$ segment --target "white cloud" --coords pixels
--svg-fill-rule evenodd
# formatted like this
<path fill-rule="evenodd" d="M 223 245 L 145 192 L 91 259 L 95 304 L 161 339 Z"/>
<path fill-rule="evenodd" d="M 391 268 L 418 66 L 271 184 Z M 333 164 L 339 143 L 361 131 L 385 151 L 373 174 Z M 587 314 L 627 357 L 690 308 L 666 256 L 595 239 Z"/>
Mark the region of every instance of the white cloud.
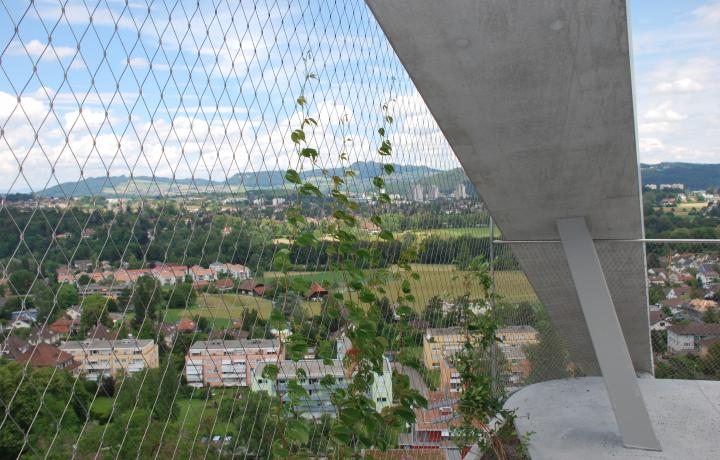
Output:
<path fill-rule="evenodd" d="M 684 120 L 688 117 L 686 114 L 682 114 L 673 109 L 673 105 L 672 101 L 665 101 L 653 109 L 647 111 L 642 114 L 642 119 L 661 123 L 676 122 Z"/>
<path fill-rule="evenodd" d="M 702 91 L 704 87 L 696 81 L 690 78 L 683 78 L 670 82 L 664 82 L 658 83 L 655 87 L 655 91 L 659 93 L 688 93 Z"/>
<path fill-rule="evenodd" d="M 720 1 L 716 0 L 710 4 L 700 6 L 693 11 L 693 15 L 701 24 L 710 25 L 720 25 Z"/>
<path fill-rule="evenodd" d="M 43 59 L 61 59 L 73 56 L 76 52 L 76 49 L 72 47 L 53 44 L 49 45 L 36 39 L 33 39 L 28 42 L 23 44 L 17 41 L 12 42 L 9 48 L 9 54 L 14 55 L 29 55 L 35 58 L 42 56 Z"/>
<path fill-rule="evenodd" d="M 121 63 L 124 65 L 126 64 L 135 69 L 145 69 L 149 68 L 149 64 L 146 58 L 140 57 L 129 57 Z"/>

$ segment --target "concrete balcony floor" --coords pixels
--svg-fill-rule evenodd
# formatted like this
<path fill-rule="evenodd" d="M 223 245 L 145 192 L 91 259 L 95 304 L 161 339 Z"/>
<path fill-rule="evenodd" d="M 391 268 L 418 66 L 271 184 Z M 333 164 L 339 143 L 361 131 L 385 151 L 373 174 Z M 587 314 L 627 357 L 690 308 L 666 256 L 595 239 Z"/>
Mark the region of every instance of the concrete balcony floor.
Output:
<path fill-rule="evenodd" d="M 505 407 L 517 410 L 516 427 L 520 435 L 531 432 L 529 440 L 529 452 L 532 460 L 588 460 L 603 459 L 624 460 L 628 459 L 675 460 L 720 460 L 720 382 L 711 381 L 663 380 L 648 378 L 639 378 L 639 384 L 657 436 L 663 448 L 662 452 L 624 448 L 602 379 L 597 376 L 579 379 L 557 380 L 531 385 L 512 395 Z"/>

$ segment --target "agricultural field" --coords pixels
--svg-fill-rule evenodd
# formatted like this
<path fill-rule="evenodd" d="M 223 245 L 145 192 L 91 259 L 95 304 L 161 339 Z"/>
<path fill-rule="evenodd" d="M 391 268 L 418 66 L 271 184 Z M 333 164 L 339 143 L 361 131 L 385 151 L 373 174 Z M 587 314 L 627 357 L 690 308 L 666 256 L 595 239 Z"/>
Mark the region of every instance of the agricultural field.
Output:
<path fill-rule="evenodd" d="M 661 208 L 663 212 L 669 212 L 681 217 L 685 217 L 689 215 L 690 211 L 694 209 L 698 212 L 707 207 L 708 203 L 706 202 L 694 202 L 690 203 L 680 203 L 673 207 L 663 207 Z"/>
<path fill-rule="evenodd" d="M 183 318 L 192 318 L 197 315 L 207 318 L 214 327 L 227 327 L 235 320 L 242 319 L 246 310 L 257 310 L 260 318 L 267 319 L 272 309 L 272 302 L 266 298 L 234 294 L 198 294 L 197 305 L 184 309 L 168 309 L 164 321 L 170 323 L 176 322 Z M 301 302 L 307 312 L 314 315 L 320 312 L 320 302 Z"/>
<path fill-rule="evenodd" d="M 432 297 L 437 295 L 449 298 L 461 296 L 465 293 L 461 278 L 463 272 L 457 270 L 453 265 L 436 265 L 416 264 L 412 267 L 420 276 L 419 280 L 409 279 L 411 290 L 416 299 L 415 309 L 422 312 Z M 505 300 L 512 303 L 537 300 L 535 295 L 525 275 L 520 271 L 495 271 L 496 291 Z M 392 297 L 396 297 L 401 291 L 402 276 L 391 282 L 384 288 Z M 479 286 L 475 285 L 470 288 L 470 296 L 476 298 L 483 297 Z"/>
<path fill-rule="evenodd" d="M 421 241 L 432 236 L 440 238 L 454 238 L 462 236 L 469 236 L 479 238 L 486 238 L 490 236 L 490 227 L 486 226 L 482 227 L 447 228 L 423 230 L 408 230 L 401 232 L 396 232 L 395 235 L 396 239 L 402 240 L 407 235 L 415 235 L 418 241 Z M 493 232 L 493 236 L 496 238 L 500 238 L 500 231 L 496 227 Z"/>
<path fill-rule="evenodd" d="M 227 293 L 229 294 L 198 294 L 197 305 L 184 309 L 167 309 L 163 321 L 172 323 L 184 318 L 191 318 L 197 315 L 207 318 L 214 327 L 227 327 L 235 320 L 243 318 L 245 310 L 257 310 L 261 318 L 267 318 L 272 309 L 272 302 L 266 298 Z M 416 299 L 414 306 L 417 312 L 422 312 L 433 296 L 452 298 L 465 294 L 461 279 L 462 272 L 451 265 L 414 264 L 413 268 L 420 276 L 419 280 L 409 279 L 411 290 Z M 525 275 L 519 271 L 499 271 L 495 273 L 496 291 L 507 302 L 516 303 L 526 301 L 538 301 Z M 288 277 L 331 284 L 343 284 L 342 274 L 337 272 L 289 272 Z M 402 281 L 407 277 L 401 270 L 394 266 L 391 270 L 393 277 L 385 286 L 386 295 L 392 300 L 400 294 Z M 320 314 L 321 302 L 302 301 L 306 314 L 313 315 Z M 269 283 L 283 274 L 278 272 L 265 272 L 264 279 Z M 474 285 L 470 290 L 471 297 L 478 298 L 482 296 L 481 287 Z"/>

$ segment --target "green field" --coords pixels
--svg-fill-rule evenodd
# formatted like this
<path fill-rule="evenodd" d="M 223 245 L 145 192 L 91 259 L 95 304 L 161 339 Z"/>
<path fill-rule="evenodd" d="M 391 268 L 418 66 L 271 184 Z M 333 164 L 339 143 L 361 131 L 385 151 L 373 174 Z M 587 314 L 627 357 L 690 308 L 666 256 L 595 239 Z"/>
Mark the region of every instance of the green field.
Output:
<path fill-rule="evenodd" d="M 439 296 L 449 298 L 457 297 L 465 294 L 465 289 L 462 284 L 461 277 L 463 273 L 451 265 L 434 265 L 416 264 L 412 266 L 420 276 L 419 280 L 409 279 L 411 290 L 416 299 L 415 309 L 422 312 L 433 296 Z M 520 271 L 500 271 L 495 273 L 496 287 L 496 292 L 509 302 L 535 301 L 536 297 L 525 275 Z M 397 279 L 388 283 L 384 288 L 391 297 L 397 297 L 401 291 L 401 284 L 406 275 L 400 274 Z M 482 298 L 482 291 L 478 285 L 473 285 L 470 290 L 471 298 Z"/>
<path fill-rule="evenodd" d="M 99 396 L 94 400 L 90 411 L 93 417 L 97 419 L 103 420 L 107 420 L 111 413 L 113 405 L 113 398 L 109 397 Z"/>
<path fill-rule="evenodd" d="M 395 232 L 395 238 L 401 240 L 402 240 L 405 235 L 413 234 L 420 241 L 428 237 L 433 236 L 440 238 L 454 238 L 462 236 L 470 236 L 480 238 L 486 238 L 490 236 L 490 228 L 486 226 L 484 227 L 475 227 L 455 228 L 439 229 L 417 230 L 408 230 L 401 232 Z M 494 230 L 494 238 L 500 238 L 500 232 L 496 227 Z"/>
<path fill-rule="evenodd" d="M 204 399 L 183 399 L 177 401 L 178 411 L 177 426 L 182 425 L 185 433 L 194 436 L 200 425 L 200 432 L 212 430 L 211 435 L 234 435 L 231 428 L 228 423 L 217 421 L 213 429 L 212 422 L 216 420 L 217 412 L 216 404 L 220 401 L 219 393 L 207 401 Z M 232 398 L 235 394 L 232 392 L 226 392 L 225 398 Z"/>
<path fill-rule="evenodd" d="M 708 203 L 704 202 L 695 202 L 693 203 L 680 203 L 673 207 L 662 207 L 662 212 L 670 212 L 676 215 L 681 217 L 685 217 L 689 215 L 689 212 L 693 209 L 697 210 L 698 212 L 707 207 Z"/>
<path fill-rule="evenodd" d="M 202 294 L 198 295 L 197 304 L 187 309 L 167 309 L 164 321 L 174 323 L 183 318 L 191 318 L 197 315 L 208 318 L 214 327 L 227 327 L 235 320 L 242 319 L 246 310 L 257 310 L 261 318 L 267 318 L 272 308 L 272 302 L 266 298 L 234 294 Z M 417 311 L 422 311 L 434 295 L 450 299 L 466 294 L 461 279 L 462 272 L 451 265 L 414 264 L 413 268 L 420 276 L 419 280 L 409 279 L 412 294 L 417 298 L 414 306 Z M 536 297 L 524 274 L 519 271 L 499 271 L 495 273 L 496 291 L 504 300 L 514 303 L 525 301 L 537 301 Z M 300 278 L 311 281 L 334 283 L 342 283 L 342 272 L 290 272 L 287 276 Z M 402 281 L 409 276 L 395 267 L 390 270 L 395 275 L 384 287 L 386 294 L 392 301 L 400 294 Z M 320 315 L 321 302 L 301 302 L 308 315 Z M 479 286 L 472 286 L 469 293 L 473 299 L 483 296 Z M 268 281 L 283 275 L 276 272 L 268 272 L 263 276 Z"/>
<path fill-rule="evenodd" d="M 261 318 L 266 319 L 272 310 L 272 302 L 266 298 L 234 294 L 205 294 L 199 293 L 196 305 L 186 309 L 167 309 L 164 321 L 172 324 L 183 318 L 192 318 L 197 315 L 208 318 L 214 327 L 227 327 L 235 320 L 243 319 L 245 310 L 256 310 Z M 319 302 L 302 302 L 303 307 L 311 314 L 317 314 L 321 311 Z"/>

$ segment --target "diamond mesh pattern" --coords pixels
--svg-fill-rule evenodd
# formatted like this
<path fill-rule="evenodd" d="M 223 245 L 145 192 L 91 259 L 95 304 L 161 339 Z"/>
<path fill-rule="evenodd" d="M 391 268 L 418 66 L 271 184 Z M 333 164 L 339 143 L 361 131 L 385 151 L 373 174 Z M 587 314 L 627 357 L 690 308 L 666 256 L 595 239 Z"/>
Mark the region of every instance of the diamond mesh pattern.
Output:
<path fill-rule="evenodd" d="M 394 300 L 401 291 L 399 277 L 386 284 L 385 324 L 377 333 L 389 338 L 388 373 L 408 374 L 412 386 L 426 395 L 435 409 L 454 404 L 458 388 L 446 359 L 456 344 L 448 330 L 462 325 L 461 302 L 470 301 L 486 308 L 478 286 L 464 287 L 461 278 L 473 257 L 488 261 L 499 299 L 492 303 L 506 341 L 488 357 L 488 372 L 505 389 L 578 372 L 508 245 L 492 243 L 500 235 L 411 82 L 362 1 L 181 1 L 39 0 L 4 2 L 0 14 L 0 203 L 2 280 L 0 388 L 0 458 L 269 458 L 272 441 L 284 438 L 286 429 L 271 410 L 283 391 L 265 387 L 258 369 L 266 362 L 280 362 L 287 332 L 274 330 L 268 317 L 276 309 L 314 340 L 331 339 L 347 353 L 327 300 L 314 301 L 308 294 L 312 281 L 331 291 L 353 295 L 345 279 L 332 269 L 326 250 L 336 243 L 324 235 L 331 217 L 328 202 L 304 198 L 304 210 L 321 243 L 311 251 L 289 246 L 288 205 L 296 199 L 296 188 L 284 178 L 289 167 L 329 189 L 321 170 L 354 169 L 347 188 L 360 203 L 361 239 L 382 250 L 382 265 L 396 273 L 400 250 L 416 246 L 414 265 L 421 278 L 410 283 L 416 300 L 410 345 L 394 343 Z M 385 186 L 394 203 L 379 205 L 372 180 L 383 164 L 374 149 L 385 103 L 395 122 L 391 130 L 395 171 Z M 298 160 L 290 134 L 302 119 L 296 101 L 310 73 L 317 76 L 304 91 L 307 112 L 317 120 L 306 141 L 320 152 L 315 165 Z M 332 406 L 317 395 L 313 428 L 305 448 L 315 456 L 331 456 Z M 395 447 L 430 446 L 456 450 L 451 440 L 430 438 L 420 422 L 394 440 Z M 395 235 L 395 242 L 380 244 L 368 216 L 378 211 Z M 289 249 L 293 289 L 284 289 L 273 260 Z M 393 404 L 391 382 L 381 380 L 373 397 L 378 404 Z M 334 367 L 308 359 L 288 365 L 290 370 L 316 365 L 325 374 Z M 432 419 L 432 410 L 417 415 L 421 421 L 449 426 L 448 420 Z"/>

